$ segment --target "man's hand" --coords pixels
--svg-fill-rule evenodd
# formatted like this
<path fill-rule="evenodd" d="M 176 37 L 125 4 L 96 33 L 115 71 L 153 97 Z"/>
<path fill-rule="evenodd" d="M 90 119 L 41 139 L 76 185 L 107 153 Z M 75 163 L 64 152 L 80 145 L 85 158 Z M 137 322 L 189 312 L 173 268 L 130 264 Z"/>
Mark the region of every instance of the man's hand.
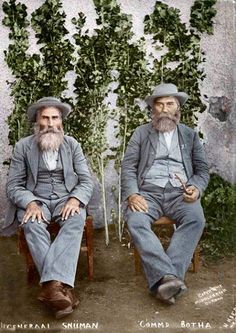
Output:
<path fill-rule="evenodd" d="M 34 200 L 27 205 L 25 213 L 23 217 L 23 219 L 21 225 L 22 225 L 28 222 L 31 217 L 31 222 L 34 222 L 37 218 L 38 223 L 41 223 L 42 220 L 46 222 L 47 223 L 49 223 L 45 217 L 43 212 L 42 210 Z"/>
<path fill-rule="evenodd" d="M 148 210 L 148 205 L 144 197 L 140 195 L 136 194 L 133 194 L 128 197 L 128 205 L 133 212 L 147 212 Z"/>
<path fill-rule="evenodd" d="M 184 201 L 189 202 L 193 202 L 197 200 L 199 196 L 199 191 L 195 186 L 191 185 L 186 188 L 187 193 L 183 193 Z"/>
<path fill-rule="evenodd" d="M 60 215 L 62 216 L 62 220 L 67 220 L 70 215 L 74 216 L 75 212 L 76 213 L 80 214 L 80 207 L 79 209 L 80 201 L 78 199 L 74 198 L 70 198 L 65 205 L 64 205 L 59 214 Z"/>

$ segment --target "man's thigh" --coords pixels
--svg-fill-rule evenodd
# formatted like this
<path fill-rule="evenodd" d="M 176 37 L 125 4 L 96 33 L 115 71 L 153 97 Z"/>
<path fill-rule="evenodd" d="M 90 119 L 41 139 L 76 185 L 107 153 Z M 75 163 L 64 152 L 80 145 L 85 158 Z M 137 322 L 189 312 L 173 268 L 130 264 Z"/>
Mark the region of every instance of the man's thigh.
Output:
<path fill-rule="evenodd" d="M 181 224 L 186 223 L 192 221 L 194 221 L 204 226 L 205 222 L 205 219 L 203 209 L 201 205 L 200 199 L 197 200 L 193 202 L 187 202 L 183 200 L 183 197 L 179 197 L 181 198 L 172 206 L 170 210 L 166 209 L 166 211 L 167 215 L 175 221 L 176 221 L 177 226 Z"/>
<path fill-rule="evenodd" d="M 68 228 L 75 231 L 83 231 L 84 225 L 85 225 L 86 215 L 86 210 L 85 208 L 81 208 L 79 213 L 75 213 L 73 216 L 71 215 L 66 219 L 68 220 L 63 220 L 60 218 L 57 219 L 57 220 L 60 225 L 60 227 Z"/>
<path fill-rule="evenodd" d="M 132 227 L 142 225 L 148 224 L 146 225 L 151 225 L 151 224 L 154 220 L 154 218 L 147 213 L 143 212 L 134 212 L 128 207 L 127 207 L 124 215 L 126 223 L 127 223 L 128 227 Z"/>
<path fill-rule="evenodd" d="M 139 211 L 134 212 L 127 206 L 124 211 L 124 218 L 127 223 L 129 229 L 136 228 L 145 226 L 151 228 L 151 224 L 162 216 L 162 209 L 159 201 L 155 199 L 155 195 L 149 196 L 147 192 L 140 191 L 140 195 L 144 197 L 147 202 L 148 206 L 148 211 L 146 212 L 137 212 Z"/>
<path fill-rule="evenodd" d="M 51 206 L 52 210 L 52 219 L 61 223 L 61 211 L 67 202 L 68 200 L 68 196 L 61 198 L 54 201 Z M 85 222 L 86 216 L 86 209 L 82 207 L 80 207 L 80 213 L 75 213 L 75 218 L 77 217 L 78 220 L 84 220 Z M 71 215 L 67 218 L 73 219 L 72 215 Z"/>

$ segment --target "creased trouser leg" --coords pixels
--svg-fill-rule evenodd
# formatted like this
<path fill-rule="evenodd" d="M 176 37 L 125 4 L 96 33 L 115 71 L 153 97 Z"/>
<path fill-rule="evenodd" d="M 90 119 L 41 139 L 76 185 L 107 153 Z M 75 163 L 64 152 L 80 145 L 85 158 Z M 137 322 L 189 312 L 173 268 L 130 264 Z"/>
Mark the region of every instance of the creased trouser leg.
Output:
<path fill-rule="evenodd" d="M 81 242 L 82 238 L 86 214 L 84 209 L 80 209 L 81 213 L 70 217 L 66 220 L 60 222 L 61 228 L 57 236 L 51 245 L 46 257 L 45 260 L 40 282 L 40 283 L 52 280 L 60 281 L 73 287 L 75 278 L 76 270 L 80 249 Z"/>
<path fill-rule="evenodd" d="M 43 222 L 39 224 L 36 219 L 36 221 L 32 222 L 31 218 L 27 223 L 23 225 L 25 237 L 31 254 L 34 262 L 38 271 L 41 276 L 45 259 L 51 244 L 51 240 L 50 235 L 46 228 L 47 228 L 47 224 Z M 45 204 L 42 207 L 45 217 L 50 221 L 51 214 Z M 18 219 L 21 224 L 25 211 L 21 209 L 18 209 L 17 214 Z"/>
<path fill-rule="evenodd" d="M 163 248 L 161 243 L 151 228 L 151 223 L 153 219 L 145 213 L 133 212 L 128 209 L 127 214 L 127 224 L 132 237 L 134 243 L 141 257 L 143 267 L 148 283 L 149 288 L 153 287 L 156 283 L 162 277 L 167 274 L 171 274 L 176 275 L 176 271 L 174 266 L 172 264 L 171 260 L 165 252 Z"/>
<path fill-rule="evenodd" d="M 183 189 L 173 187 L 169 182 L 164 189 L 151 184 L 146 184 L 141 187 L 140 194 L 147 200 L 148 206 L 148 213 L 134 213 L 128 209 L 126 215 L 126 221 L 135 245 L 140 253 L 145 274 L 147 278 L 149 287 L 153 287 L 165 274 L 171 274 L 183 279 L 186 272 L 190 264 L 195 249 L 204 229 L 205 221 L 203 210 L 199 200 L 192 203 L 188 203 L 183 200 Z M 167 216 L 175 221 L 177 227 L 171 239 L 169 246 L 165 253 L 159 240 L 151 229 L 151 223 L 163 215 Z"/>
<path fill-rule="evenodd" d="M 191 262 L 192 257 L 196 247 L 199 241 L 203 231 L 205 223 L 204 213 L 199 200 L 192 203 L 184 202 L 181 197 L 181 202 L 174 207 L 169 215 L 172 219 L 176 221 L 176 225 L 177 227 L 173 235 L 169 246 L 166 252 L 170 259 L 177 272 L 178 276 L 183 279 L 188 268 Z"/>

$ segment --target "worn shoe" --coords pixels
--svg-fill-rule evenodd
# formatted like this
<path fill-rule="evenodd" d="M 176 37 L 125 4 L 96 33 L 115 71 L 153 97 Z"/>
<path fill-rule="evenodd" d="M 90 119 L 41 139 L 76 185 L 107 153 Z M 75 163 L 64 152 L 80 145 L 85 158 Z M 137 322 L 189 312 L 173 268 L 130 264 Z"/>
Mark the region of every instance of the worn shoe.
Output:
<path fill-rule="evenodd" d="M 169 305 L 171 305 L 175 304 L 175 298 L 173 297 L 167 299 L 163 298 L 157 291 L 156 298 Z"/>
<path fill-rule="evenodd" d="M 184 283 L 183 286 L 181 286 L 177 294 L 174 295 L 175 299 L 177 299 L 181 297 L 185 294 L 187 293 L 188 289 Z"/>
<path fill-rule="evenodd" d="M 178 280 L 182 281 L 182 285 L 181 285 L 179 290 L 178 290 L 177 294 L 174 295 L 175 299 L 177 299 L 183 296 L 188 290 L 188 289 L 184 283 L 181 279 Z M 167 275 L 163 277 L 162 282 L 171 281 L 169 280 L 179 279 L 177 278 L 173 275 Z"/>
<path fill-rule="evenodd" d="M 187 291 L 187 288 L 182 280 L 178 278 L 173 275 L 165 275 L 162 279 L 160 284 L 157 289 L 157 292 L 156 297 L 161 300 L 168 304 L 174 304 L 175 302 L 175 298 L 177 295 L 177 299 L 179 297 Z"/>
<path fill-rule="evenodd" d="M 74 290 L 73 288 L 69 286 L 64 284 L 63 287 L 64 291 L 69 298 L 70 298 L 71 302 L 71 306 L 68 307 L 62 310 L 54 311 L 54 315 L 56 319 L 59 319 L 64 317 L 72 313 L 75 308 L 79 305 L 79 301 L 75 294 Z"/>
<path fill-rule="evenodd" d="M 79 304 L 79 301 L 75 294 L 75 292 L 73 288 L 69 286 L 65 285 L 64 284 L 64 288 L 67 295 L 70 299 L 71 300 L 71 304 L 73 309 L 77 308 Z"/>
<path fill-rule="evenodd" d="M 42 289 L 38 297 L 38 300 L 42 302 L 46 305 L 53 309 L 60 310 L 64 310 L 70 307 L 72 307 L 72 303 L 70 298 L 65 291 L 63 283 L 59 281 L 47 281 L 49 282 L 44 282 L 42 286 Z"/>
<path fill-rule="evenodd" d="M 54 315 L 56 319 L 59 319 L 64 317 L 72 313 L 73 311 L 73 310 L 72 306 L 69 306 L 69 307 L 59 310 L 54 309 Z"/>

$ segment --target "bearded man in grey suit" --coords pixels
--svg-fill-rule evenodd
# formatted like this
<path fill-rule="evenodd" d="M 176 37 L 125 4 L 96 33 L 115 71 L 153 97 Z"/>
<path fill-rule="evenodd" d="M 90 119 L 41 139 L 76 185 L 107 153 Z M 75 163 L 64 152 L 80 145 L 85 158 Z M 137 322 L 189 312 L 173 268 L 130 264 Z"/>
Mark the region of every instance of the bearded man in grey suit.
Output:
<path fill-rule="evenodd" d="M 30 120 L 35 123 L 34 134 L 20 140 L 15 146 L 11 162 L 7 187 L 7 194 L 10 204 L 2 230 L 3 235 L 10 235 L 19 224 L 23 228 L 28 246 L 40 276 L 41 289 L 38 299 L 54 311 L 56 318 L 60 318 L 72 313 L 74 308 L 79 304 L 74 292 L 74 281 L 86 215 L 86 207 L 92 194 L 93 186 L 90 173 L 80 145 L 74 138 L 64 135 L 62 121 L 71 111 L 70 106 L 54 97 L 44 97 L 29 107 L 27 113 Z M 52 243 L 47 226 L 53 219 L 60 224 L 60 231 Z"/>
<path fill-rule="evenodd" d="M 167 304 L 174 304 L 177 298 L 184 294 L 187 290 L 184 280 L 185 274 L 190 264 L 195 249 L 204 229 L 205 219 L 200 199 L 209 181 L 209 172 L 203 147 L 196 132 L 192 129 L 180 123 L 180 108 L 188 100 L 188 94 L 179 91 L 174 84 L 163 83 L 156 87 L 152 95 L 145 99 L 152 111 L 151 116 L 152 122 L 139 126 L 134 132 L 128 144 L 122 164 L 122 191 L 123 199 L 126 203 L 125 218 L 134 243 L 141 256 L 142 263 L 151 293 Z M 167 250 L 165 251 L 152 229 L 152 223 L 164 215 L 175 221 L 176 227 Z"/>

